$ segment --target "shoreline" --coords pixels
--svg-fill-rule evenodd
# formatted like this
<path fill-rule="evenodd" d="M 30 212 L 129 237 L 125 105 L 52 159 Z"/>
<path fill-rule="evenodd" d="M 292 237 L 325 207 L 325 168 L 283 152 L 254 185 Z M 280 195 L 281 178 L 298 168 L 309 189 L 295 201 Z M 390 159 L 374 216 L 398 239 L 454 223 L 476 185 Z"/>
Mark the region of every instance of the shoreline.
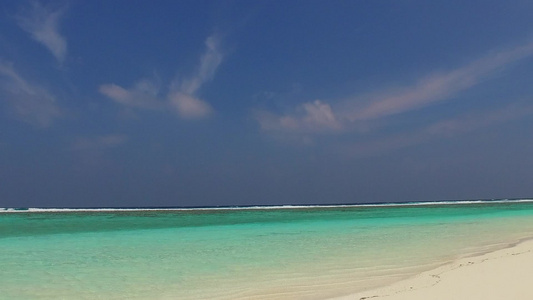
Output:
<path fill-rule="evenodd" d="M 428 271 L 425 271 L 407 279 L 382 287 L 339 297 L 332 298 L 329 300 L 363 300 L 372 299 L 395 300 L 424 300 L 428 299 L 437 300 L 459 299 L 478 300 L 498 300 L 502 299 L 525 300 L 533 299 L 533 288 L 531 284 L 533 280 L 533 237 L 529 237 L 510 244 L 505 248 L 472 256 L 463 257 Z"/>

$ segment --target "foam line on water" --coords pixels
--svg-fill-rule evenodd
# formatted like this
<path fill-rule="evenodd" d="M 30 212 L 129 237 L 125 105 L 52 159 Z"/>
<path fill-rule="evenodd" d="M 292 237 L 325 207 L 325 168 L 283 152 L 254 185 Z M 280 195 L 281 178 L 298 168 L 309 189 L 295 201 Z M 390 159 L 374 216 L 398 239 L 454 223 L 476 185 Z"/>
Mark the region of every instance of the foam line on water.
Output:
<path fill-rule="evenodd" d="M 284 205 L 262 206 L 238 206 L 216 207 L 156 207 L 150 208 L 146 207 L 130 208 L 114 208 L 110 207 L 96 208 L 0 208 L 0 213 L 28 213 L 51 212 L 123 212 L 146 211 L 184 211 L 207 210 L 254 210 L 299 209 L 322 208 L 346 208 L 369 207 L 393 207 L 416 206 L 445 205 L 465 205 L 495 203 L 495 204 L 512 203 L 533 202 L 533 199 L 495 199 L 491 200 L 469 200 L 447 201 L 415 202 L 409 202 L 401 203 L 397 202 L 391 203 L 377 203 L 355 204 L 312 205 Z"/>

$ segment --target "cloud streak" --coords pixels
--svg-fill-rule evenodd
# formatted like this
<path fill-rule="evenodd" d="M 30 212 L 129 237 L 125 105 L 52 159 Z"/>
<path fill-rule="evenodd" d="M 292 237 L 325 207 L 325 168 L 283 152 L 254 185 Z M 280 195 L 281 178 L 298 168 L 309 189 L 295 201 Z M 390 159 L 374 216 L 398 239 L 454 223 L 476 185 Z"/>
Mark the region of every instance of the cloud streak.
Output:
<path fill-rule="evenodd" d="M 529 104 L 513 104 L 503 108 L 479 113 L 465 115 L 433 123 L 427 126 L 411 132 L 398 134 L 376 139 L 371 141 L 363 142 L 347 147 L 343 147 L 342 152 L 350 156 L 369 156 L 378 155 L 392 150 L 404 148 L 428 142 L 435 139 L 452 138 L 459 135 L 465 134 L 489 127 L 521 119 L 533 115 L 533 105 Z"/>
<path fill-rule="evenodd" d="M 338 131 L 343 127 L 333 112 L 330 105 L 322 102 L 319 100 L 312 102 L 303 104 L 297 108 L 297 115 L 278 115 L 264 111 L 257 111 L 255 117 L 263 130 L 270 131 L 281 131 L 288 130 L 301 133 L 326 132 Z"/>
<path fill-rule="evenodd" d="M 351 121 L 368 120 L 377 119 L 418 109 L 432 104 L 436 102 L 445 100 L 454 94 L 472 87 L 479 83 L 494 72 L 509 65 L 510 64 L 533 54 L 533 42 L 521 46 L 509 49 L 489 55 L 446 73 L 429 75 L 421 79 L 413 86 L 390 93 L 374 96 L 370 104 L 360 109 L 354 109 L 346 113 L 344 117 Z"/>
<path fill-rule="evenodd" d="M 57 104 L 56 97 L 44 88 L 37 85 L 26 80 L 16 72 L 11 64 L 0 61 L 0 92 L 1 98 L 7 103 L 10 108 L 12 113 L 19 119 L 26 122 L 39 127 L 49 127 L 53 121 L 62 115 L 61 110 Z"/>
<path fill-rule="evenodd" d="M 99 92 L 116 102 L 124 106 L 138 109 L 161 110 L 168 110 L 176 112 L 183 119 L 199 119 L 207 117 L 212 114 L 214 110 L 209 103 L 199 98 L 197 94 L 204 84 L 211 80 L 223 59 L 223 55 L 219 48 L 219 40 L 215 36 L 211 36 L 206 39 L 205 44 L 206 48 L 205 52 L 201 57 L 200 62 L 193 75 L 183 80 L 175 80 L 171 83 L 165 96 L 161 91 L 161 88 L 148 79 L 143 79 L 130 88 L 124 88 L 115 84 L 104 84 L 99 87 Z"/>
<path fill-rule="evenodd" d="M 183 119 L 198 119 L 203 118 L 208 116 L 213 113 L 213 108 L 206 102 L 191 95 L 178 92 L 172 92 L 169 96 L 169 103 Z"/>
<path fill-rule="evenodd" d="M 80 137 L 71 145 L 70 149 L 76 151 L 96 151 L 108 149 L 117 147 L 123 144 L 127 141 L 127 137 L 123 135 L 102 135 L 104 136 L 88 137 Z"/>
<path fill-rule="evenodd" d="M 30 9 L 20 14 L 16 18 L 20 27 L 24 30 L 29 33 L 32 38 L 47 48 L 61 65 L 64 61 L 67 53 L 67 43 L 65 37 L 59 33 L 59 26 L 60 20 L 64 13 L 65 9 L 61 8 L 55 10 L 44 6 L 35 0 L 31 5 Z"/>
<path fill-rule="evenodd" d="M 205 40 L 206 52 L 202 56 L 198 67 L 194 76 L 185 80 L 181 83 L 179 88 L 180 92 L 185 94 L 192 95 L 200 89 L 202 85 L 209 81 L 213 78 L 216 71 L 223 59 L 223 55 L 219 49 L 219 42 L 218 38 L 214 36 L 210 36 Z"/>
<path fill-rule="evenodd" d="M 332 105 L 319 100 L 299 105 L 293 112 L 279 114 L 263 111 L 256 112 L 255 116 L 262 130 L 267 131 L 291 133 L 320 133 L 344 130 L 349 130 L 359 123 L 383 119 L 392 116 L 420 109 L 438 102 L 447 100 L 455 94 L 473 87 L 495 73 L 522 59 L 533 56 L 533 41 L 522 45 L 496 52 L 447 72 L 435 73 L 430 74 L 420 79 L 414 85 L 395 89 L 386 88 L 368 95 L 356 96 L 344 101 L 337 101 Z"/>
<path fill-rule="evenodd" d="M 142 79 L 136 83 L 133 87 L 127 89 L 115 84 L 104 84 L 99 87 L 99 92 L 120 104 L 125 106 L 143 109 L 153 109 L 155 110 L 163 108 L 164 104 L 157 98 L 160 90 L 159 86 L 148 79 Z"/>

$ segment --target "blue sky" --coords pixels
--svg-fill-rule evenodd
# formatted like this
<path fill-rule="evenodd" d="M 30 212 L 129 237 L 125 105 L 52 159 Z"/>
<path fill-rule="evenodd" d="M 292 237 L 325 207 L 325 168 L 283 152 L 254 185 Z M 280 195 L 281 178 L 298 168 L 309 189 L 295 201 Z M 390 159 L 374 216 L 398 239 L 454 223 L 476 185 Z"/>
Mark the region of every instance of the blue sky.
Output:
<path fill-rule="evenodd" d="M 533 3 L 529 1 L 162 1 L 7 1 L 0 2 L 0 207 L 73 206 L 181 206 L 374 202 L 533 197 L 533 138 Z"/>

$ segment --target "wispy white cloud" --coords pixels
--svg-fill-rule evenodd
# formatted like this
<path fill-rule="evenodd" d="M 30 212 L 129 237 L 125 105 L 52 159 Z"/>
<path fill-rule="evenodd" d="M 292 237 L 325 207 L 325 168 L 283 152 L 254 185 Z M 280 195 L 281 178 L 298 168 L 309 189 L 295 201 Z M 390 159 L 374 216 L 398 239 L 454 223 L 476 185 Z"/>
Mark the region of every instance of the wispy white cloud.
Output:
<path fill-rule="evenodd" d="M 445 100 L 457 93 L 472 87 L 484 80 L 486 77 L 516 61 L 533 55 L 533 42 L 491 54 L 482 58 L 448 72 L 437 74 L 431 74 L 419 80 L 415 85 L 394 91 L 385 93 L 379 92 L 375 96 L 370 96 L 371 103 L 361 108 L 352 108 L 342 115 L 351 121 L 376 119 L 415 110 L 432 104 L 436 102 Z"/>
<path fill-rule="evenodd" d="M 170 103 L 180 116 L 186 119 L 196 119 L 208 116 L 214 111 L 210 104 L 196 96 L 197 91 L 207 82 L 213 78 L 216 71 L 223 59 L 223 55 L 219 48 L 219 38 L 215 36 L 209 36 L 205 42 L 206 50 L 200 59 L 200 63 L 193 76 L 180 81 L 176 80 L 172 83 L 168 97 Z"/>
<path fill-rule="evenodd" d="M 57 103 L 56 97 L 46 89 L 34 83 L 29 82 L 16 72 L 12 65 L 4 62 L 0 61 L 0 99 L 6 102 L 12 113 L 19 119 L 34 125 L 41 127 L 46 127 L 50 126 L 54 119 L 58 118 L 63 114 Z"/>
<path fill-rule="evenodd" d="M 482 128 L 490 126 L 494 124 L 498 124 L 519 119 L 533 115 L 533 105 L 527 104 L 512 104 L 496 110 L 484 112 L 482 113 L 472 114 L 459 118 L 441 121 L 434 124 L 426 128 L 425 132 L 429 135 L 446 136 L 451 137 L 456 135 L 473 131 Z"/>
<path fill-rule="evenodd" d="M 123 144 L 127 141 L 127 136 L 123 135 L 101 135 L 103 136 L 89 137 L 80 137 L 75 140 L 72 144 L 70 148 L 71 150 L 80 151 L 94 151 L 101 150 L 118 147 Z"/>
<path fill-rule="evenodd" d="M 210 115 L 213 111 L 212 107 L 206 102 L 191 95 L 178 92 L 174 92 L 169 95 L 169 101 L 170 105 L 174 108 L 181 117 L 185 119 L 193 119 L 202 118 Z"/>
<path fill-rule="evenodd" d="M 193 76 L 182 81 L 180 85 L 179 91 L 185 94 L 192 95 L 196 93 L 201 87 L 205 83 L 212 79 L 217 69 L 221 63 L 223 59 L 223 55 L 219 49 L 219 38 L 215 36 L 210 36 L 205 40 L 206 52 L 202 56 L 198 68 Z M 177 81 L 174 85 L 178 85 Z"/>
<path fill-rule="evenodd" d="M 133 87 L 127 89 L 115 84 L 105 84 L 100 86 L 98 91 L 118 103 L 126 106 L 144 109 L 159 109 L 163 108 L 164 104 L 158 97 L 160 90 L 159 86 L 149 79 L 142 79 L 136 83 Z"/>
<path fill-rule="evenodd" d="M 294 132 L 299 132 L 304 133 L 311 132 L 325 132 L 338 131 L 343 127 L 333 112 L 330 105 L 322 102 L 319 100 L 312 102 L 303 104 L 296 109 L 296 115 L 279 115 L 264 111 L 256 111 L 255 116 L 260 125 L 263 130 L 272 131 L 284 131 L 288 130 Z"/>
<path fill-rule="evenodd" d="M 351 97 L 347 100 L 335 101 L 331 104 L 319 100 L 302 104 L 292 112 L 281 114 L 263 111 L 256 112 L 255 117 L 264 131 L 283 131 L 289 133 L 320 133 L 351 129 L 362 122 L 378 120 L 394 115 L 400 114 L 419 109 L 450 98 L 460 92 L 471 88 L 497 72 L 520 60 L 533 55 L 533 41 L 522 45 L 496 52 L 447 72 L 433 73 L 427 75 L 417 81 L 413 85 L 395 89 L 385 88 L 370 94 Z"/>
<path fill-rule="evenodd" d="M 47 7 L 36 1 L 33 1 L 30 8 L 26 10 L 17 16 L 17 20 L 20 27 L 29 33 L 33 39 L 42 44 L 52 53 L 59 63 L 63 63 L 67 53 L 67 43 L 65 37 L 59 33 L 59 26 L 60 20 L 65 11 L 65 7 L 54 9 Z"/>
<path fill-rule="evenodd" d="M 99 87 L 99 92 L 123 106 L 141 109 L 164 110 L 175 111 L 182 119 L 197 119 L 204 118 L 212 114 L 215 111 L 209 103 L 199 98 L 197 94 L 204 84 L 211 80 L 223 59 L 223 55 L 219 48 L 219 40 L 216 36 L 211 36 L 206 39 L 206 51 L 201 57 L 199 65 L 192 76 L 181 80 L 174 80 L 169 86 L 167 90 L 166 96 L 162 96 L 161 88 L 150 80 L 144 79 L 140 81 L 131 88 L 124 88 L 115 84 L 104 84 Z"/>
<path fill-rule="evenodd" d="M 453 118 L 436 122 L 429 125 L 410 132 L 397 134 L 363 142 L 357 143 L 347 147 L 342 147 L 342 152 L 351 156 L 366 156 L 379 155 L 386 152 L 429 142 L 430 140 L 451 138 L 493 126 L 521 119 L 526 117 L 533 116 L 533 105 L 520 103 L 522 104 L 513 104 L 496 110 L 467 114 Z"/>

